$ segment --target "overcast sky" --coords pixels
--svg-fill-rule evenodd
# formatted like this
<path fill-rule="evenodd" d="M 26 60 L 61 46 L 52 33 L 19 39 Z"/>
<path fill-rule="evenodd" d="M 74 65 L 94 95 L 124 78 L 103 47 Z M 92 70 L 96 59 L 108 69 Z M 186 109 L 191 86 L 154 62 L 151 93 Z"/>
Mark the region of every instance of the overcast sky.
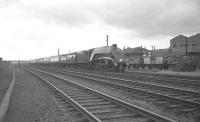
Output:
<path fill-rule="evenodd" d="M 116 43 L 120 48 L 127 47 L 133 47 L 142 46 L 150 49 L 152 44 L 159 48 L 168 48 L 170 39 L 180 34 L 184 34 L 187 36 L 193 35 L 200 32 L 200 0 L 0 0 L 0 56 L 7 60 L 22 59 L 31 59 L 48 56 L 55 55 L 57 54 L 57 49 L 60 48 L 60 53 L 65 53 L 83 50 L 106 45 L 106 34 L 109 34 L 109 44 Z"/>

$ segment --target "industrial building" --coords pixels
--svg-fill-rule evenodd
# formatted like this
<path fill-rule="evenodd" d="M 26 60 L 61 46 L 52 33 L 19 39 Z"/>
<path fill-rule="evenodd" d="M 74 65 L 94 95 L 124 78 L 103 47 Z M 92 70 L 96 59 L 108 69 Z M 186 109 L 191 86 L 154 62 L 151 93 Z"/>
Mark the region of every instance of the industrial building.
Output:
<path fill-rule="evenodd" d="M 169 51 L 177 55 L 200 55 L 200 33 L 189 37 L 183 36 L 185 35 L 180 35 L 170 40 L 170 44 Z"/>
<path fill-rule="evenodd" d="M 148 50 L 141 47 L 131 48 L 124 49 L 124 53 L 126 56 L 126 60 L 129 67 L 133 68 L 146 67 L 151 67 L 149 68 L 156 67 L 162 69 L 166 69 L 170 67 L 175 68 L 175 66 L 177 70 L 192 70 L 199 69 L 200 65 L 200 34 L 198 34 L 188 37 L 187 37 L 183 35 L 179 35 L 170 40 L 170 44 L 169 48 L 163 49 L 156 49 L 152 47 L 152 50 Z"/>

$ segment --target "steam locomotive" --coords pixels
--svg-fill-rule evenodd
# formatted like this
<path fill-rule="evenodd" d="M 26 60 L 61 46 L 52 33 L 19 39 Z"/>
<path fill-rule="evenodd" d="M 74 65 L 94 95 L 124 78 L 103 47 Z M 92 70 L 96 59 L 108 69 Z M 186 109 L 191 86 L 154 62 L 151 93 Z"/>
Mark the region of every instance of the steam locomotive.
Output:
<path fill-rule="evenodd" d="M 32 60 L 31 62 L 35 64 L 52 65 L 58 65 L 63 67 L 67 66 L 74 67 L 78 67 L 98 70 L 117 71 L 124 71 L 125 67 L 126 69 L 125 56 L 123 52 L 120 48 L 118 48 L 116 44 L 111 45 L 113 46 L 105 46 L 91 49 L 78 52 L 75 52 L 67 54 L 53 56 L 37 59 Z"/>

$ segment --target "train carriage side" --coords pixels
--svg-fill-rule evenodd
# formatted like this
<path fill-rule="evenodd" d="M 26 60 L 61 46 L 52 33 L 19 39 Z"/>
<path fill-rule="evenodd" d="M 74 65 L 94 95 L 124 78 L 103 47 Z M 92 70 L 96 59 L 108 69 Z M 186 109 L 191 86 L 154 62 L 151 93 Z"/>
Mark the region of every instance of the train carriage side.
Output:
<path fill-rule="evenodd" d="M 66 64 L 68 67 L 72 67 L 76 66 L 76 61 L 77 63 L 76 57 L 76 53 L 69 53 L 71 54 L 67 54 L 66 57 Z"/>
<path fill-rule="evenodd" d="M 89 59 L 90 55 L 89 54 L 89 50 L 85 50 L 85 51 L 76 52 L 77 63 L 76 61 L 77 65 L 77 67 L 82 68 L 88 68 Z"/>

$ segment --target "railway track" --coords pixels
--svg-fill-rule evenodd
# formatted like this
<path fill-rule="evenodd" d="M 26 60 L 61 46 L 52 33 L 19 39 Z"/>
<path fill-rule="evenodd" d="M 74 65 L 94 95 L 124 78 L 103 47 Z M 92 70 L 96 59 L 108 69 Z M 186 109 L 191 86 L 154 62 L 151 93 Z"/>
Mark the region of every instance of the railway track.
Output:
<path fill-rule="evenodd" d="M 113 76 L 119 78 L 121 78 L 131 80 L 135 80 L 133 81 L 137 80 L 141 82 L 148 83 L 156 84 L 158 85 L 162 85 L 170 87 L 174 87 L 182 89 L 188 89 L 186 90 L 196 91 L 200 92 L 200 80 L 189 79 L 177 78 L 165 77 L 149 76 L 144 75 L 146 74 L 140 75 L 136 74 L 122 73 L 106 72 L 102 72 L 101 74 L 108 76 Z"/>
<path fill-rule="evenodd" d="M 190 91 L 182 89 L 173 88 L 151 84 L 137 82 L 128 80 L 110 77 L 92 74 L 79 72 L 71 71 L 67 71 L 55 70 L 54 68 L 54 71 L 67 75 L 71 75 L 70 76 L 83 78 L 97 83 L 103 83 L 106 87 L 106 85 L 110 85 L 112 87 L 116 87 L 117 89 L 121 89 L 125 91 L 131 95 L 135 95 L 139 96 L 146 97 L 146 99 L 154 102 L 158 104 L 160 104 L 167 105 L 169 108 L 178 110 L 181 112 L 193 112 L 200 111 L 199 109 L 200 107 L 200 93 L 195 91 Z"/>
<path fill-rule="evenodd" d="M 85 117 L 80 121 L 88 121 L 97 122 L 103 121 L 110 122 L 108 121 L 125 122 L 135 122 L 133 121 L 142 122 L 175 122 L 175 121 L 165 117 L 159 115 L 141 108 L 130 104 L 110 96 L 91 89 L 82 85 L 75 83 L 51 73 L 37 69 L 29 68 L 25 70 L 27 70 L 31 72 L 39 78 L 43 80 L 46 84 L 57 92 L 63 99 L 64 100 L 71 105 Z M 50 76 L 52 80 L 46 80 L 50 78 Z"/>
<path fill-rule="evenodd" d="M 168 81 L 176 80 L 176 82 L 184 83 L 184 82 L 196 85 L 200 85 L 200 75 L 199 77 L 197 76 L 185 76 L 165 74 L 154 73 L 140 72 L 108 72 L 100 71 L 88 70 L 82 69 L 66 68 L 71 70 L 74 71 L 80 71 L 84 72 L 97 73 L 101 73 L 107 75 L 105 74 L 111 75 L 128 77 L 135 77 L 133 78 L 138 77 L 143 78 L 154 79 L 154 80 L 156 79 Z M 67 69 L 65 68 L 61 68 L 62 70 Z M 57 67 L 52 67 L 55 68 Z"/>
<path fill-rule="evenodd" d="M 183 75 L 167 74 L 154 73 L 148 72 L 139 72 L 131 71 L 119 72 L 115 73 L 117 72 L 106 72 L 97 70 L 97 71 L 92 70 L 80 69 L 71 68 L 66 68 L 68 69 L 75 71 L 91 72 L 95 73 L 93 72 L 100 73 L 98 72 L 105 73 L 123 75 L 129 76 L 133 75 L 134 77 L 135 75 L 138 76 L 144 77 L 155 78 L 165 79 L 172 80 L 180 80 L 193 82 L 192 81 L 199 83 L 197 84 L 200 84 L 199 82 L 200 80 L 200 76 L 187 76 Z M 54 67 L 52 68 L 56 68 L 58 67 Z M 63 68 L 63 69 L 67 69 L 65 68 Z"/>
<path fill-rule="evenodd" d="M 126 73 L 131 75 L 132 74 L 144 76 L 144 75 L 146 76 L 155 77 L 166 78 L 170 78 L 174 79 L 172 78 L 186 80 L 190 80 L 193 81 L 191 80 L 198 81 L 200 80 L 200 76 L 190 76 L 182 75 L 168 74 L 153 73 L 149 72 L 133 72 L 129 71 L 131 72 L 127 71 Z"/>
<path fill-rule="evenodd" d="M 111 76 L 117 78 L 121 78 L 129 80 L 137 80 L 141 82 L 148 83 L 156 84 L 158 85 L 162 85 L 170 87 L 174 87 L 182 89 L 188 89 L 186 90 L 196 91 L 200 92 L 200 81 L 198 80 L 190 79 L 178 78 L 162 77 L 153 76 L 139 75 L 131 73 L 122 73 L 116 72 L 118 73 L 112 72 L 96 72 L 88 70 L 81 70 L 71 69 L 72 71 L 87 72 L 91 73 L 92 74 L 98 74 L 98 73 L 105 76 Z M 67 69 L 62 69 L 65 70 Z M 55 67 L 54 69 L 56 69 Z"/>

